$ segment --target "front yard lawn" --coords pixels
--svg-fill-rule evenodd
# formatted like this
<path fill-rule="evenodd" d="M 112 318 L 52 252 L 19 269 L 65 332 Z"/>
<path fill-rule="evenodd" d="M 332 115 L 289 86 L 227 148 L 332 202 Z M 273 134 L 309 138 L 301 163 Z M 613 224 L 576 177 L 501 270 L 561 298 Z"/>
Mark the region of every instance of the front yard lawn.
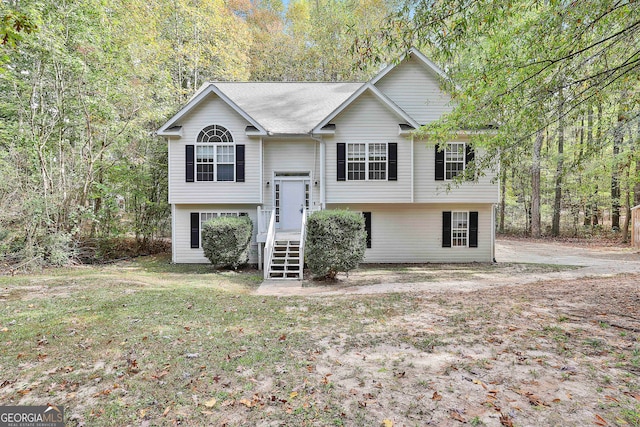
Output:
<path fill-rule="evenodd" d="M 209 266 L 177 266 L 162 257 L 149 257 L 107 266 L 50 270 L 37 274 L 0 278 L 0 405 L 63 404 L 68 425 L 105 426 L 176 425 L 373 426 L 476 425 L 531 426 L 640 425 L 640 293 L 637 276 L 550 282 L 524 286 L 504 286 L 472 292 L 447 292 L 308 297 L 274 297 L 251 295 L 262 279 L 254 270 L 216 274 Z"/>

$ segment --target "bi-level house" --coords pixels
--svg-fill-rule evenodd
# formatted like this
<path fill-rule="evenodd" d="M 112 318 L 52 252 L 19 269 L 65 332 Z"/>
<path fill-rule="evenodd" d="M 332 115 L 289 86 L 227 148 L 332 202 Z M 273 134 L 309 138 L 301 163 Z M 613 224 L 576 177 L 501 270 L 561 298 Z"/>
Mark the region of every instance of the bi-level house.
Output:
<path fill-rule="evenodd" d="M 169 201 L 172 212 L 172 258 L 175 263 L 208 263 L 201 248 L 201 225 L 209 219 L 221 215 L 248 215 L 255 225 L 250 261 L 265 267 L 265 277 L 299 277 L 301 273 L 305 216 L 314 210 L 344 208 L 363 213 L 368 234 L 365 263 L 490 262 L 494 259 L 494 206 L 498 201 L 498 186 L 493 180 L 496 170 L 459 185 L 448 185 L 475 157 L 469 143 L 470 133 L 462 131 L 442 149 L 411 134 L 413 130 L 440 117 L 451 109 L 451 98 L 439 88 L 443 72 L 414 48 L 405 59 L 384 69 L 370 81 L 363 83 L 231 82 L 204 84 L 186 105 L 156 132 L 168 140 Z"/>

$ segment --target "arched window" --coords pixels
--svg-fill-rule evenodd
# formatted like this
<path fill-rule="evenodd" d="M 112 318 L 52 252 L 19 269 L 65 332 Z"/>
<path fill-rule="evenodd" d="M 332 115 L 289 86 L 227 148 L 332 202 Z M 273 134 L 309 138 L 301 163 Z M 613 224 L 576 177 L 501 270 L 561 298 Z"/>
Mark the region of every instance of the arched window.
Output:
<path fill-rule="evenodd" d="M 210 125 L 201 130 L 197 137 L 196 156 L 196 181 L 235 181 L 235 147 L 233 143 L 233 138 L 229 130 L 222 126 L 218 125 Z"/>
<path fill-rule="evenodd" d="M 231 134 L 225 127 L 218 125 L 210 125 L 201 130 L 197 138 L 197 143 L 233 143 L 233 138 Z"/>

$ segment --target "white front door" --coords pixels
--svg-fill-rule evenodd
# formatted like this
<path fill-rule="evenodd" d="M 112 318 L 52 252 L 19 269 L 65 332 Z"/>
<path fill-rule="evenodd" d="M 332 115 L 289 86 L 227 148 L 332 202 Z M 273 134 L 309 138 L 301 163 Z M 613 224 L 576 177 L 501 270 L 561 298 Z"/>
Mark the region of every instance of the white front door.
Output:
<path fill-rule="evenodd" d="M 301 226 L 302 212 L 305 205 L 305 184 L 304 180 L 282 180 L 279 185 L 280 194 L 275 196 L 279 198 L 279 225 L 281 230 L 299 230 Z"/>

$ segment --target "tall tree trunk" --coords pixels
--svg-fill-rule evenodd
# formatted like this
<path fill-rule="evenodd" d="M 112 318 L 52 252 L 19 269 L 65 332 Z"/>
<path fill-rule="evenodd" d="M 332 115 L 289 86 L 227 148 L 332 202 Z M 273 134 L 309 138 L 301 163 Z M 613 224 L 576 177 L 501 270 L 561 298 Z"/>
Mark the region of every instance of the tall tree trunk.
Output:
<path fill-rule="evenodd" d="M 562 192 L 563 163 L 564 157 L 564 120 L 563 116 L 564 112 L 564 99 L 562 90 L 560 90 L 559 95 L 558 116 L 559 114 L 558 127 L 558 156 L 555 180 L 555 193 L 553 211 L 552 227 L 551 234 L 557 237 L 560 233 L 560 224 Z"/>
<path fill-rule="evenodd" d="M 626 173 L 625 198 L 625 219 L 623 223 L 622 232 L 622 243 L 629 243 L 629 230 L 631 215 L 631 194 L 630 171 L 630 167 L 631 159 L 629 156 L 628 166 L 627 164 Z"/>
<path fill-rule="evenodd" d="M 532 191 L 531 200 L 531 236 L 535 238 L 540 237 L 541 233 L 540 197 L 540 180 L 541 158 L 541 151 L 544 133 L 540 129 L 536 134 L 534 141 L 533 153 L 532 157 L 531 178 Z"/>
<path fill-rule="evenodd" d="M 586 145 L 589 150 L 593 150 L 593 110 L 592 106 L 589 106 L 587 116 L 587 128 Z M 588 194 L 584 212 L 584 225 L 587 226 L 592 225 L 593 196 L 592 195 Z"/>
<path fill-rule="evenodd" d="M 507 173 L 505 165 L 501 161 L 501 168 L 500 191 L 500 205 L 499 228 L 499 232 L 504 234 L 505 230 L 505 221 L 506 199 L 506 189 Z"/>
<path fill-rule="evenodd" d="M 619 105 L 618 112 L 617 125 L 614 130 L 613 141 L 613 159 L 611 175 L 611 199 L 612 213 L 611 217 L 612 221 L 612 229 L 616 231 L 620 229 L 620 196 L 621 196 L 619 179 L 620 171 L 620 165 L 619 158 L 620 150 L 622 146 L 624 137 L 623 132 L 623 128 L 625 120 L 622 109 L 622 103 L 625 96 L 623 92 Z"/>
<path fill-rule="evenodd" d="M 598 103 L 597 108 L 597 118 L 596 139 L 595 143 L 597 148 L 597 153 L 602 154 L 601 151 L 603 145 L 602 136 L 602 132 L 603 108 L 601 103 Z M 594 188 L 593 196 L 592 211 L 592 227 L 599 225 L 599 211 L 598 198 L 599 186 L 597 181 Z"/>
<path fill-rule="evenodd" d="M 634 151 L 635 163 L 635 168 L 636 174 L 634 186 L 634 206 L 640 205 L 640 177 L 636 176 L 640 173 L 640 156 L 638 156 L 640 145 L 640 111 L 638 117 L 638 121 L 636 141 L 632 146 Z"/>

